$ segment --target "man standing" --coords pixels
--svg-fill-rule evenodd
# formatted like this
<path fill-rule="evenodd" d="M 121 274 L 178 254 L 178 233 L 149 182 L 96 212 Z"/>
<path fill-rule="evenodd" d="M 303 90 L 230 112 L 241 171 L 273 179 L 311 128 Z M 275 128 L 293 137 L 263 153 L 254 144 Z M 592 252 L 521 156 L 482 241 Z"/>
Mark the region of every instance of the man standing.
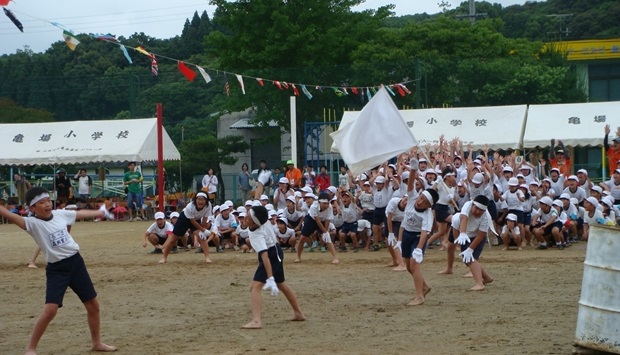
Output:
<path fill-rule="evenodd" d="M 14 183 L 16 190 L 18 198 L 19 204 L 20 206 L 24 206 L 25 202 L 25 196 L 27 191 L 32 187 L 28 180 L 26 178 L 25 174 L 20 175 L 16 173 L 15 175 L 14 173 Z"/>
<path fill-rule="evenodd" d="M 302 175 L 301 171 L 297 168 L 296 168 L 294 163 L 293 160 L 288 160 L 287 163 L 287 171 L 285 176 L 289 181 L 291 188 L 300 188 L 301 186 Z"/>
<path fill-rule="evenodd" d="M 567 176 L 571 176 L 571 162 L 569 153 L 564 146 L 561 140 L 558 141 L 558 150 L 556 151 L 554 146 L 555 144 L 555 139 L 551 139 L 550 144 L 550 148 L 549 155 L 551 167 L 559 170 L 561 175 Z"/>
<path fill-rule="evenodd" d="M 138 220 L 144 219 L 143 205 L 142 184 L 143 178 L 140 172 L 136 170 L 136 162 L 129 162 L 128 166 L 129 170 L 124 176 L 124 185 L 127 186 L 127 194 L 129 221 Z M 138 210 L 141 216 L 136 215 L 135 220 L 133 217 L 133 212 L 134 208 Z M 134 202 L 136 206 L 134 207 Z"/>
<path fill-rule="evenodd" d="M 67 203 L 68 200 L 71 194 L 71 187 L 72 189 L 70 177 L 67 176 L 64 168 L 60 168 L 57 175 L 55 179 L 55 186 L 57 194 L 57 201 L 63 203 Z"/>
<path fill-rule="evenodd" d="M 326 192 L 327 188 L 331 185 L 331 180 L 329 174 L 327 174 L 327 168 L 324 164 L 320 168 L 320 173 L 315 178 L 315 182 L 314 180 L 315 185 L 318 189 L 318 192 Z"/>
<path fill-rule="evenodd" d="M 612 176 L 618 167 L 618 162 L 620 159 L 620 126 L 617 130 L 616 135 L 611 146 L 609 143 L 610 124 L 605 126 L 604 147 L 607 155 L 609 171 L 609 175 Z"/>
<path fill-rule="evenodd" d="M 78 193 L 82 202 L 86 203 L 90 197 L 92 192 L 92 180 L 87 174 L 86 169 L 80 169 L 79 173 L 77 173 L 73 179 L 77 181 L 78 187 Z"/>

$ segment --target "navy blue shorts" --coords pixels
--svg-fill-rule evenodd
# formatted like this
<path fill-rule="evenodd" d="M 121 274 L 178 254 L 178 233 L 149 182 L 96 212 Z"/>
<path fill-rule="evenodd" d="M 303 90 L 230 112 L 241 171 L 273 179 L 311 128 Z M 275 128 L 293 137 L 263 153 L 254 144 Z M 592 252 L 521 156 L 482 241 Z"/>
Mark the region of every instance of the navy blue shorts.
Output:
<path fill-rule="evenodd" d="M 304 222 L 301 231 L 301 235 L 304 236 L 309 237 L 316 231 L 320 231 L 316 222 L 314 218 L 310 217 L 310 215 L 307 215 L 304 220 Z"/>
<path fill-rule="evenodd" d="M 488 208 L 487 209 L 493 221 L 497 221 L 498 217 L 499 217 L 498 214 L 497 207 L 495 201 L 492 199 L 490 199 L 488 204 Z"/>
<path fill-rule="evenodd" d="M 531 212 L 524 212 L 523 217 L 523 224 L 527 226 L 529 226 L 531 223 Z"/>
<path fill-rule="evenodd" d="M 182 212 L 179 217 L 175 225 L 174 224 L 173 234 L 179 238 L 185 235 L 189 228 L 192 232 L 196 230 L 196 227 L 192 224 L 190 219 L 187 218 L 183 212 Z M 196 221 L 200 224 L 202 222 L 199 220 Z"/>
<path fill-rule="evenodd" d="M 83 303 L 94 299 L 97 295 L 92 282 L 85 265 L 83 259 L 78 252 L 75 255 L 54 263 L 48 263 L 46 267 L 46 303 L 55 304 L 62 308 L 63 299 L 67 289 L 69 287 L 75 292 Z"/>
<path fill-rule="evenodd" d="M 516 210 L 512 210 L 512 209 L 508 211 L 508 213 L 512 213 L 516 215 L 517 217 L 517 223 L 518 223 L 524 224 L 524 212 L 522 211 Z"/>
<path fill-rule="evenodd" d="M 373 222 L 374 210 L 372 211 L 364 211 L 362 214 L 362 219 L 366 220 L 372 223 Z"/>
<path fill-rule="evenodd" d="M 253 280 L 258 282 L 265 283 L 268 277 L 264 264 L 261 257 L 261 253 L 267 252 L 271 264 L 272 272 L 274 279 L 276 283 L 281 283 L 285 281 L 283 266 L 284 253 L 279 245 L 276 245 L 263 252 L 258 253 L 258 258 L 259 264 L 255 273 Z"/>
<path fill-rule="evenodd" d="M 349 222 L 344 222 L 341 228 L 340 232 L 341 232 L 346 234 L 351 232 L 353 233 L 357 233 L 358 222 L 357 224 L 357 222 L 347 223 Z"/>
<path fill-rule="evenodd" d="M 383 207 L 379 208 L 375 208 L 372 218 L 371 223 L 372 221 L 372 225 L 380 225 L 384 223 L 386 219 L 387 218 L 385 213 L 386 207 Z"/>
<path fill-rule="evenodd" d="M 403 237 L 401 247 L 402 252 L 401 254 L 403 258 L 411 258 L 412 253 L 414 249 L 416 249 L 420 241 L 421 232 L 411 232 L 403 229 Z M 426 243 L 423 244 L 422 250 L 424 255 L 426 248 Z"/>
<path fill-rule="evenodd" d="M 447 223 L 446 220 L 450 214 L 449 206 L 437 203 L 433 208 L 435 212 L 435 218 L 436 222 L 441 223 Z"/>
<path fill-rule="evenodd" d="M 558 231 L 562 231 L 563 225 L 561 221 L 557 221 L 552 224 L 546 227 L 544 230 L 543 234 L 546 235 L 552 235 L 552 229 L 556 227 L 560 230 Z"/>
<path fill-rule="evenodd" d="M 394 234 L 398 239 L 399 231 L 401 226 L 401 222 L 396 221 L 392 221 L 392 229 Z M 382 233 L 384 237 L 386 237 L 390 234 L 389 233 L 387 225 L 387 220 L 382 230 Z"/>
<path fill-rule="evenodd" d="M 478 245 L 474 250 L 473 255 L 475 260 L 478 261 L 482 252 L 487 241 L 486 236 Z M 466 243 L 465 245 L 461 245 L 461 250 L 462 252 L 469 248 L 470 244 L 471 246 L 471 241 L 470 243 Z"/>

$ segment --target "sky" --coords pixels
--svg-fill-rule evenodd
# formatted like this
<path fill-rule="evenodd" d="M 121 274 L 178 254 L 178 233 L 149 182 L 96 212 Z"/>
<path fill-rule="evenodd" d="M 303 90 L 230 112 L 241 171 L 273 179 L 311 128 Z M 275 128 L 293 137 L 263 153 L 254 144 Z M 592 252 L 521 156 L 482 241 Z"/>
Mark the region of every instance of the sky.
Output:
<path fill-rule="evenodd" d="M 208 0 L 187 0 L 178 2 L 158 0 L 108 0 L 104 2 L 83 0 L 15 0 L 7 6 L 23 24 L 24 33 L 19 32 L 6 16 L 0 13 L 0 55 L 13 53 L 28 46 L 33 52 L 45 52 L 53 42 L 62 40 L 62 31 L 48 23 L 57 22 L 77 33 L 108 33 L 127 37 L 133 34 L 142 32 L 151 37 L 163 39 L 180 35 L 186 19 L 192 17 L 196 10 L 200 15 L 205 9 L 211 18 L 215 7 L 208 4 Z M 353 10 L 374 9 L 389 4 L 395 4 L 394 12 L 398 16 L 421 13 L 438 14 L 440 0 L 368 0 Z M 525 3 L 525 0 L 496 0 L 492 2 L 506 6 Z M 452 9 L 457 7 L 461 0 L 449 0 Z"/>

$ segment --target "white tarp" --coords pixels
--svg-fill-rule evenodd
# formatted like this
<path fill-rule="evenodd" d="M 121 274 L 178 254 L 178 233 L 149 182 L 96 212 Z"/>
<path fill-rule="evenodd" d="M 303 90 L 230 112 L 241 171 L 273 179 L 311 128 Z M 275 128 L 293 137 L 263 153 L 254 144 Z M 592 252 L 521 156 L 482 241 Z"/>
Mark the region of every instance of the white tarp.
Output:
<path fill-rule="evenodd" d="M 0 153 L 0 165 L 44 165 L 90 163 L 97 162 L 154 161 L 158 160 L 157 151 L 157 119 L 153 118 L 143 119 L 93 121 L 76 121 L 22 124 L 0 124 L 0 141 L 4 143 Z M 180 154 L 163 127 L 163 152 L 164 160 L 180 160 Z"/>
<path fill-rule="evenodd" d="M 523 147 L 528 148 L 549 146 L 552 138 L 562 140 L 565 146 L 595 146 L 603 144 L 605 124 L 610 124 L 611 128 L 610 141 L 615 135 L 616 129 L 620 124 L 620 102 L 614 102 L 581 103 L 569 104 L 530 105 L 523 140 Z"/>
<path fill-rule="evenodd" d="M 519 149 L 527 111 L 527 105 L 510 106 L 475 107 L 469 108 L 445 108 L 406 110 L 400 110 L 401 115 L 420 145 L 438 143 L 440 134 L 444 134 L 448 140 L 458 136 L 465 144 L 471 144 L 476 149 L 480 149 L 486 143 L 490 149 L 507 148 Z M 359 111 L 350 111 L 344 113 L 340 126 L 343 127 L 357 118 Z M 386 131 L 391 127 L 384 127 Z M 334 146 L 331 151 L 336 152 Z"/>

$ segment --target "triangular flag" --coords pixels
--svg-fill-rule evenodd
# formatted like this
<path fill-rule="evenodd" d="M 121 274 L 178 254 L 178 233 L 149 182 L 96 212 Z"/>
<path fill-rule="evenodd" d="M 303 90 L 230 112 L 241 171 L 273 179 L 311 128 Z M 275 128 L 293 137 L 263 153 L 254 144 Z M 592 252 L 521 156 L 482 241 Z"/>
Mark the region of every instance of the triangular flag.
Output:
<path fill-rule="evenodd" d="M 302 84 L 302 91 L 306 96 L 310 101 L 313 97 L 313 96 L 306 87 L 306 86 Z"/>
<path fill-rule="evenodd" d="M 256 78 L 257 81 L 260 86 L 264 86 L 264 82 L 262 78 Z"/>
<path fill-rule="evenodd" d="M 362 110 L 357 118 L 341 127 L 337 131 L 330 134 L 334 141 L 335 148 L 339 151 L 354 177 L 418 145 L 417 141 L 385 88 L 381 88 L 373 98 Z M 391 127 L 387 131 L 385 127 Z"/>
<path fill-rule="evenodd" d="M 351 89 L 353 93 L 353 94 L 357 95 L 358 93 L 358 89 L 356 87 L 352 87 Z"/>
<path fill-rule="evenodd" d="M 142 47 L 141 46 L 137 46 L 139 47 L 133 48 L 137 51 L 145 55 L 150 57 L 152 55 Z"/>
<path fill-rule="evenodd" d="M 131 64 L 133 63 L 131 57 L 130 57 L 128 52 L 125 46 L 121 44 L 120 43 L 120 48 L 128 62 Z"/>
<path fill-rule="evenodd" d="M 273 83 L 281 90 L 283 90 L 282 84 L 278 81 L 274 81 Z"/>
<path fill-rule="evenodd" d="M 230 96 L 230 87 L 228 81 L 226 81 L 225 86 L 225 91 L 227 96 Z"/>
<path fill-rule="evenodd" d="M 245 92 L 243 78 L 241 75 L 236 74 L 237 79 L 239 83 L 243 94 L 245 95 Z"/>
<path fill-rule="evenodd" d="M 385 86 L 386 90 L 393 96 L 395 96 L 395 93 L 392 91 L 391 86 Z"/>
<path fill-rule="evenodd" d="M 159 72 L 158 65 L 156 58 L 154 54 L 149 54 L 149 56 L 151 59 L 151 71 L 154 76 L 158 76 Z"/>
<path fill-rule="evenodd" d="M 369 88 L 366 88 L 366 95 L 369 101 L 370 100 L 372 99 L 372 96 Z"/>
<path fill-rule="evenodd" d="M 295 96 L 299 96 L 300 94 L 298 90 L 294 84 L 291 84 L 293 92 Z"/>
<path fill-rule="evenodd" d="M 80 41 L 75 38 L 73 34 L 67 31 L 63 31 L 63 37 L 66 43 L 70 50 L 74 51 L 76 47 L 76 46 L 80 44 Z"/>
<path fill-rule="evenodd" d="M 399 84 L 399 85 L 407 94 L 411 94 L 411 91 L 403 84 Z"/>
<path fill-rule="evenodd" d="M 398 85 L 397 88 L 398 91 L 401 96 L 404 97 L 406 95 L 404 91 L 400 85 Z"/>
<path fill-rule="evenodd" d="M 178 61 L 178 68 L 185 77 L 191 82 L 194 80 L 197 74 L 191 69 L 187 66 L 186 66 L 184 62 L 180 61 Z"/>
<path fill-rule="evenodd" d="M 21 22 L 17 19 L 12 11 L 7 9 L 3 7 L 4 12 L 6 16 L 10 19 L 19 30 L 23 33 L 23 26 Z"/>
<path fill-rule="evenodd" d="M 201 75 L 204 79 L 207 84 L 212 80 L 208 73 L 201 67 L 199 66 L 197 66 L 197 68 Z"/>

